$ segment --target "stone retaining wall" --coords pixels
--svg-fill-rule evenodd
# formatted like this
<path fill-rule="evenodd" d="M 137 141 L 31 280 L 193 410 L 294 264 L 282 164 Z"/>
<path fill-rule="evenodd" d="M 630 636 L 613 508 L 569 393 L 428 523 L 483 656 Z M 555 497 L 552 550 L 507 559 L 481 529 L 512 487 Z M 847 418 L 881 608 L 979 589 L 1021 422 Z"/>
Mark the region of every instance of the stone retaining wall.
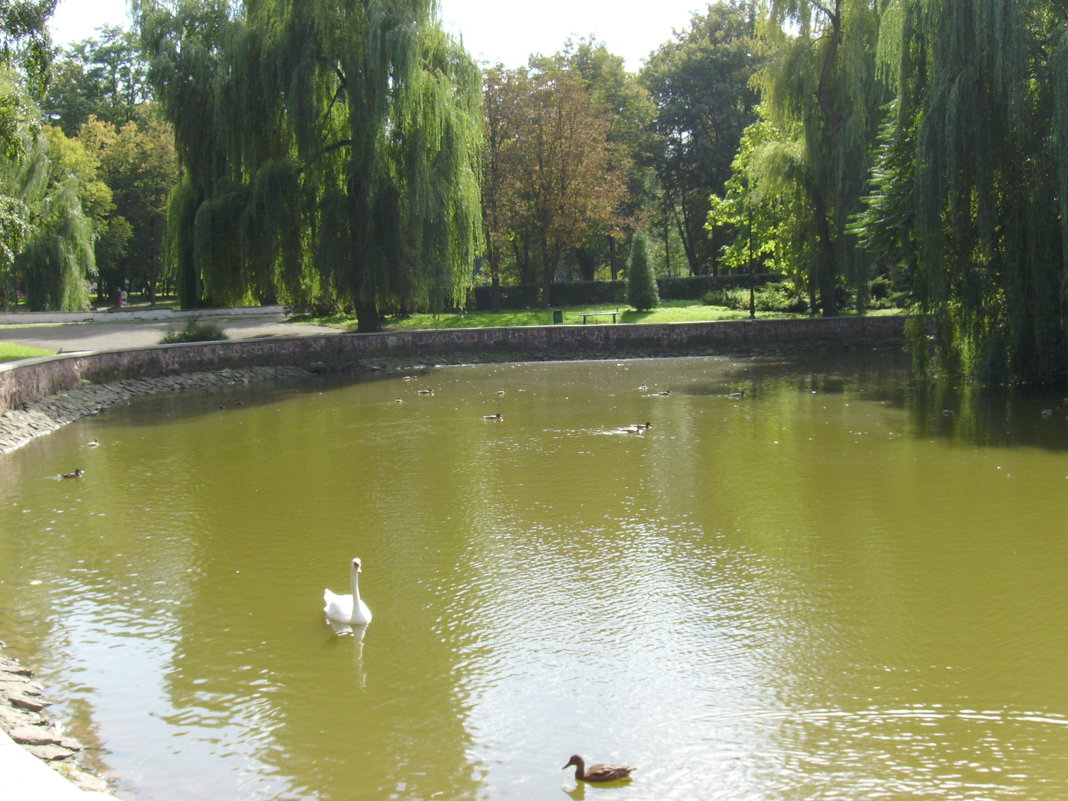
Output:
<path fill-rule="evenodd" d="M 167 345 L 144 349 L 61 355 L 0 365 L 0 412 L 85 384 L 101 384 L 129 378 L 153 378 L 199 371 L 258 366 L 293 366 L 317 370 L 343 370 L 382 360 L 411 359 L 445 361 L 470 360 L 532 360 L 590 358 L 627 358 L 661 355 L 715 354 L 761 349 L 843 346 L 882 347 L 903 345 L 906 317 L 816 318 L 699 323 L 539 326 L 431 330 Z"/>

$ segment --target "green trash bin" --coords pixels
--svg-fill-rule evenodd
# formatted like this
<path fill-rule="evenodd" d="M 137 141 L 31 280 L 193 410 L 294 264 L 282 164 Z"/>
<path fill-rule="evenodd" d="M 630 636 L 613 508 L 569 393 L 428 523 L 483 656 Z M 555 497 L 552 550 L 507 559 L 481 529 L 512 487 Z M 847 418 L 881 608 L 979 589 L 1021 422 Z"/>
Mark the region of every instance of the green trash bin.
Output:
<path fill-rule="evenodd" d="M 553 310 L 553 324 L 563 324 L 563 314 L 562 310 Z"/>

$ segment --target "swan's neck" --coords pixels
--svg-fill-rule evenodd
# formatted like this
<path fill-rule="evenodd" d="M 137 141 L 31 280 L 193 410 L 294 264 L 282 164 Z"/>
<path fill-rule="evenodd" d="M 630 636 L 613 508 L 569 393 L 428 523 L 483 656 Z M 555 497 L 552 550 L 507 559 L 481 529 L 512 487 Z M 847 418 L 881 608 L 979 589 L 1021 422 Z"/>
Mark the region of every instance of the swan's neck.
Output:
<path fill-rule="evenodd" d="M 354 610 L 358 608 L 360 601 L 358 582 L 359 580 L 359 573 L 354 569 L 351 574 L 351 590 L 353 598 L 353 608 Z"/>

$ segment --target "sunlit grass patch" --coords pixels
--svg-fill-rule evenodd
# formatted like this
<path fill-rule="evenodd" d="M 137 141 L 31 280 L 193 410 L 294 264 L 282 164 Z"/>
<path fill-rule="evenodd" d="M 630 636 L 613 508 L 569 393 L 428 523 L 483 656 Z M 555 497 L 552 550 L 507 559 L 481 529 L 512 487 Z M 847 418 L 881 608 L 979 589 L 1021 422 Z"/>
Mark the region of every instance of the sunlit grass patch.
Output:
<path fill-rule="evenodd" d="M 0 342 L 0 362 L 8 362 L 23 359 L 54 355 L 56 351 L 14 343 L 4 342 Z"/>

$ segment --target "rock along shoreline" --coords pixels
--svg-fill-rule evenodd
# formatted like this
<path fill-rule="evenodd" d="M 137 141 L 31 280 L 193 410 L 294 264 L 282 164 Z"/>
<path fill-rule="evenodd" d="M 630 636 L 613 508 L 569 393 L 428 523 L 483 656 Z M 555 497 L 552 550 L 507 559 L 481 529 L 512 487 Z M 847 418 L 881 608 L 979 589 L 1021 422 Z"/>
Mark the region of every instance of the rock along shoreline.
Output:
<path fill-rule="evenodd" d="M 14 742 L 54 769 L 77 788 L 89 792 L 106 793 L 109 789 L 106 781 L 81 769 L 76 757 L 84 747 L 75 739 L 64 734 L 57 723 L 49 720 L 43 712 L 50 703 L 44 696 L 44 688 L 33 680 L 34 673 L 14 659 L 0 655 L 0 726 Z"/>
<path fill-rule="evenodd" d="M 21 408 L 9 409 L 0 414 L 0 454 L 8 453 L 79 418 L 96 414 L 116 405 L 128 403 L 137 398 L 151 395 L 213 389 L 226 386 L 283 379 L 300 378 L 312 375 L 312 371 L 293 366 L 259 366 L 187 373 L 169 376 L 118 380 L 112 383 L 86 385 L 27 403 Z"/>

